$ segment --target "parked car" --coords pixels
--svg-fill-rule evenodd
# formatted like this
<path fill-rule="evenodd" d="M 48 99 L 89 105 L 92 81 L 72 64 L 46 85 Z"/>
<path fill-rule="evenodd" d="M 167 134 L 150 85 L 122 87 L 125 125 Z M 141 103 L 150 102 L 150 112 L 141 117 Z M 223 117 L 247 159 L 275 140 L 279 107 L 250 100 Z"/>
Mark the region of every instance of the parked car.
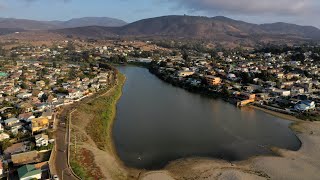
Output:
<path fill-rule="evenodd" d="M 55 174 L 52 178 L 52 180 L 59 180 L 59 177 L 56 175 Z"/>

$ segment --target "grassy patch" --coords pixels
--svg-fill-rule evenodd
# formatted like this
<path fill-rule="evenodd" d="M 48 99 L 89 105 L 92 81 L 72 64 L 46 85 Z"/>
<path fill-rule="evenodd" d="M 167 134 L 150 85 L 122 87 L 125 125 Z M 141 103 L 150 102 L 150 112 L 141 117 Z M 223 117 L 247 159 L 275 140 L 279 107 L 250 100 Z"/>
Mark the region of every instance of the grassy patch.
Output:
<path fill-rule="evenodd" d="M 91 151 L 88 150 L 83 148 L 78 148 L 76 153 L 73 151 L 72 155 L 73 153 L 72 159 L 70 163 L 75 173 L 82 179 L 103 179 L 105 178 L 102 173 L 100 169 L 97 166 L 94 161 L 94 157 Z"/>
<path fill-rule="evenodd" d="M 116 105 L 118 100 L 121 96 L 122 92 L 122 88 L 125 81 L 125 76 L 119 73 L 118 78 L 118 82 L 116 86 L 106 95 L 100 97 L 89 104 L 88 103 L 86 109 L 90 114 L 94 116 L 94 117 L 87 126 L 86 131 L 95 142 L 99 149 L 104 150 L 111 150 L 112 146 L 111 145 L 111 132 L 112 124 L 116 114 Z"/>
<path fill-rule="evenodd" d="M 71 166 L 75 174 L 81 178 L 82 179 L 90 179 L 90 178 L 87 174 L 86 169 L 77 162 L 78 161 L 72 160 L 70 163 Z"/>
<path fill-rule="evenodd" d="M 76 126 L 77 128 L 73 127 L 71 134 L 71 142 L 77 142 L 77 145 L 80 145 L 89 140 L 83 133 L 86 133 L 94 142 L 99 149 L 104 150 L 109 150 L 109 152 L 113 152 L 112 149 L 112 140 L 111 136 L 113 120 L 115 119 L 116 111 L 116 105 L 118 100 L 121 96 L 122 92 L 122 88 L 125 81 L 125 76 L 119 73 L 118 72 L 117 79 L 117 84 L 109 87 L 95 94 L 89 101 L 81 103 L 77 107 L 77 111 L 73 115 L 72 120 L 73 126 Z M 71 146 L 71 151 L 70 156 L 71 162 L 70 162 L 73 169 L 76 174 L 83 179 L 101 179 L 103 176 L 99 167 L 95 164 L 94 157 L 91 151 L 83 148 L 79 148 L 75 149 L 75 146 Z M 116 173 L 115 177 L 119 179 L 124 179 L 121 174 Z"/>

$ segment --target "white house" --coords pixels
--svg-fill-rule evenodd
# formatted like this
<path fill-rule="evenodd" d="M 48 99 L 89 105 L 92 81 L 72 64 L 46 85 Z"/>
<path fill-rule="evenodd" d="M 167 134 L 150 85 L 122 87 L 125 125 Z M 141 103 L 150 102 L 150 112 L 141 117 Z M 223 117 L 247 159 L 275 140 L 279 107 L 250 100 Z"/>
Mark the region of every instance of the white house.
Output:
<path fill-rule="evenodd" d="M 42 134 L 37 135 L 35 136 L 36 146 L 39 147 L 44 146 L 48 146 L 49 140 L 48 135 Z"/>
<path fill-rule="evenodd" d="M 298 111 L 305 111 L 312 110 L 316 108 L 316 105 L 314 101 L 311 101 L 307 100 L 305 101 L 301 101 L 294 106 L 294 109 Z"/>
<path fill-rule="evenodd" d="M 17 123 L 19 123 L 19 119 L 15 118 L 9 118 L 11 119 L 4 120 L 5 126 L 11 126 Z"/>
<path fill-rule="evenodd" d="M 32 93 L 21 93 L 17 95 L 17 98 L 22 99 L 24 99 L 32 97 Z"/>
<path fill-rule="evenodd" d="M 232 80 L 233 81 L 237 79 L 236 75 L 231 73 L 227 75 L 227 79 Z"/>
<path fill-rule="evenodd" d="M 280 89 L 275 89 L 273 92 L 278 95 L 281 96 L 282 96 L 286 97 L 291 95 L 291 91 Z"/>
<path fill-rule="evenodd" d="M 69 90 L 69 94 L 65 97 L 68 99 L 77 99 L 82 97 L 83 95 L 83 93 L 82 92 L 78 90 L 72 89 L 73 90 Z"/>

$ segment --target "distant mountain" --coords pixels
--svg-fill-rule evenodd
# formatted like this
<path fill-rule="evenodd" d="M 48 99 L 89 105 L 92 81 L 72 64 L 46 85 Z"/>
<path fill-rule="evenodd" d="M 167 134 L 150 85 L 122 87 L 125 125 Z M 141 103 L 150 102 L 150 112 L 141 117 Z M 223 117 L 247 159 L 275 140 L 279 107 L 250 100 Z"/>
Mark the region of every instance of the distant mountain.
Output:
<path fill-rule="evenodd" d="M 17 29 L 30 30 L 43 30 L 59 28 L 63 28 L 64 27 L 59 27 L 56 25 L 46 22 L 31 20 L 23 19 L 5 18 L 0 18 L 0 29 L 3 28 Z"/>
<path fill-rule="evenodd" d="M 81 18 L 73 19 L 66 21 L 40 21 L 23 19 L 5 18 L 0 18 L 0 29 L 4 28 L 27 30 L 50 30 L 54 29 L 71 28 L 77 27 L 92 26 L 116 27 L 125 25 L 127 23 L 121 20 L 112 18 L 104 17 L 84 17 L 86 18 Z"/>
<path fill-rule="evenodd" d="M 113 18 L 103 17 L 85 17 L 83 18 L 79 18 L 71 19 L 71 20 L 59 23 L 58 25 L 65 27 L 73 28 L 75 27 L 94 26 L 112 27 L 116 27 L 123 26 L 127 24 L 125 21 Z"/>
<path fill-rule="evenodd" d="M 282 22 L 277 22 L 279 23 L 265 24 L 260 25 L 261 28 L 269 33 L 278 34 L 285 34 L 283 35 L 289 34 L 296 35 L 308 38 L 315 39 L 320 39 L 320 31 L 318 28 L 311 26 L 301 26 L 293 24 L 284 23 Z"/>
<path fill-rule="evenodd" d="M 50 30 L 49 32 L 57 33 L 63 35 L 68 36 L 72 36 L 84 38 L 98 38 L 115 37 L 120 36 L 115 32 L 117 28 L 115 27 L 110 27 L 92 26 L 88 26 L 86 27 L 68 28 L 64 29 Z"/>
<path fill-rule="evenodd" d="M 0 28 L 0 36 L 3 35 L 11 34 L 14 33 L 19 32 L 23 32 L 26 30 L 14 28 Z"/>
<path fill-rule="evenodd" d="M 25 30 L 23 31 L 43 30 L 52 34 L 57 34 L 59 38 L 68 36 L 86 38 L 109 38 L 120 37 L 143 38 L 157 38 L 197 40 L 198 39 L 211 41 L 216 43 L 247 44 L 253 45 L 262 42 L 270 43 L 274 42 L 278 43 L 291 43 L 311 41 L 320 41 L 320 29 L 310 26 L 303 26 L 285 23 L 259 24 L 248 23 L 243 21 L 235 20 L 223 16 L 211 17 L 189 16 L 178 16 L 165 16 L 146 19 L 141 20 L 128 24 L 120 20 L 109 18 L 101 18 L 91 17 L 74 19 L 67 21 L 41 21 L 10 19 L 0 19 L 0 36 L 1 34 L 1 28 L 7 28 L 3 34 L 7 34 L 16 29 Z M 29 33 L 22 33 L 26 36 Z"/>
<path fill-rule="evenodd" d="M 212 39 L 222 37 L 222 38 L 230 36 L 243 38 L 244 37 L 251 37 L 265 35 L 265 36 L 272 35 L 279 35 L 296 36 L 302 38 L 309 38 L 311 39 L 315 38 L 319 39 L 320 35 L 320 30 L 314 27 L 308 26 L 302 26 L 291 24 L 283 23 L 265 24 L 259 25 L 235 20 L 221 16 L 211 18 L 207 17 L 187 16 L 163 16 L 165 17 L 160 17 L 142 20 L 129 24 L 120 28 L 118 33 L 121 35 L 158 35 L 165 36 L 188 37 L 195 37 Z"/>
<path fill-rule="evenodd" d="M 320 30 L 311 26 L 302 26 L 291 24 L 283 23 L 263 24 L 259 25 L 236 20 L 220 16 L 209 18 L 210 17 L 190 16 L 162 16 L 164 17 L 159 17 L 140 20 L 123 26 L 110 28 L 96 26 L 56 30 L 56 32 L 68 35 L 96 38 L 105 37 L 125 36 L 144 37 L 181 38 L 187 38 L 229 41 L 244 40 L 258 41 L 266 39 L 271 40 L 320 40 Z"/>

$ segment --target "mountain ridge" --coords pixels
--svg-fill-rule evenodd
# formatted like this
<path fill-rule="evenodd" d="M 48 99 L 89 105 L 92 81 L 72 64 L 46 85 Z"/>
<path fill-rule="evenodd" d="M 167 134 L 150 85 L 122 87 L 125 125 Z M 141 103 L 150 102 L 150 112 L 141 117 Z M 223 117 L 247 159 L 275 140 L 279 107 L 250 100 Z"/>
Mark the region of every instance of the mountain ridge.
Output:
<path fill-rule="evenodd" d="M 46 29 L 45 32 L 58 34 L 58 36 L 101 39 L 108 38 L 146 38 L 186 39 L 207 40 L 218 43 L 223 42 L 242 44 L 256 44 L 261 42 L 265 43 L 274 42 L 293 43 L 295 42 L 320 41 L 320 29 L 313 26 L 304 26 L 281 22 L 261 24 L 256 24 L 221 16 L 212 17 L 198 16 L 173 15 L 143 19 L 127 24 L 120 26 L 114 27 L 99 26 L 98 19 L 94 24 L 98 24 L 98 25 L 86 24 L 90 26 L 76 27 L 72 21 L 74 20 L 59 22 L 61 21 L 52 21 L 51 24 L 60 24 L 65 23 L 70 25 L 65 25 L 59 28 Z M 81 18 L 76 21 L 90 21 L 90 18 Z M 1 18 L 0 20 L 0 33 L 1 31 Z M 63 28 L 67 26 L 71 26 L 71 28 Z M 15 30 L 19 28 L 11 28 Z"/>
<path fill-rule="evenodd" d="M 64 34 L 70 34 L 77 36 L 90 37 L 94 38 L 96 34 L 103 37 L 126 36 L 134 36 L 138 37 L 149 36 L 185 38 L 194 38 L 217 39 L 252 38 L 264 36 L 269 37 L 278 36 L 283 36 L 283 38 L 290 38 L 295 37 L 298 39 L 320 40 L 320 29 L 312 26 L 303 26 L 286 23 L 278 23 L 258 24 L 248 23 L 243 21 L 235 20 L 221 16 L 214 17 L 192 16 L 184 16 L 175 15 L 171 16 L 164 16 L 144 19 L 119 27 L 109 28 L 96 26 L 84 27 L 80 28 L 62 29 L 55 31 Z M 87 34 L 88 31 L 94 32 L 91 34 Z"/>
<path fill-rule="evenodd" d="M 82 18 L 75 18 L 65 21 L 42 21 L 26 19 L 8 18 L 0 18 L 0 29 L 4 28 L 30 30 L 50 30 L 55 29 L 72 28 L 76 27 L 95 26 L 113 27 L 122 26 L 128 24 L 124 21 L 119 19 L 106 17 L 84 17 Z"/>

